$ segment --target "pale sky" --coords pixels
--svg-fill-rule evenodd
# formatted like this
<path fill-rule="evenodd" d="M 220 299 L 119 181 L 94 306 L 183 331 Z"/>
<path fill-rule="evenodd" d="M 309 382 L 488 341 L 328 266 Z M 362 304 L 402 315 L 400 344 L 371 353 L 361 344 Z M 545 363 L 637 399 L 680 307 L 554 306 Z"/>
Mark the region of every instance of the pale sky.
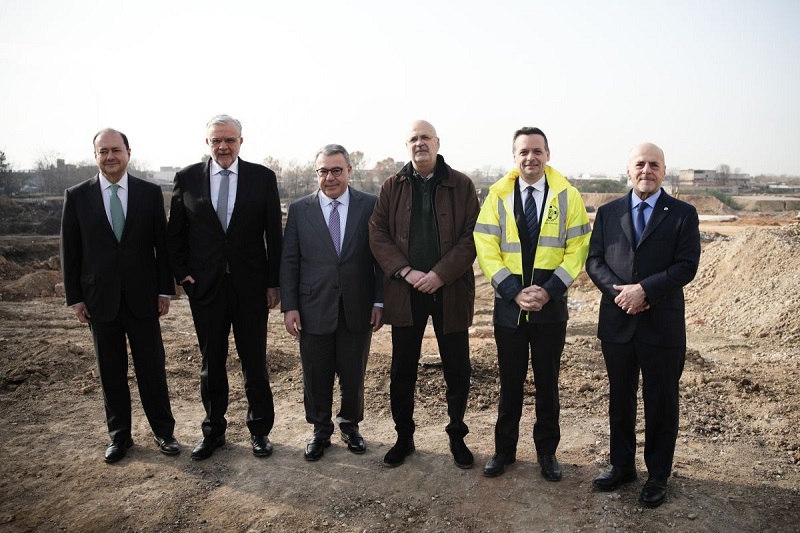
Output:
<path fill-rule="evenodd" d="M 243 122 L 242 159 L 258 162 L 271 155 L 285 163 L 310 161 L 319 147 L 332 142 L 364 152 L 370 165 L 387 157 L 407 161 L 404 139 L 410 121 L 421 118 L 433 122 L 441 140 L 441 153 L 453 167 L 467 172 L 485 166 L 512 168 L 511 138 L 517 127 L 538 125 L 549 137 L 552 165 L 566 175 L 623 172 L 630 147 L 641 141 L 652 141 L 664 148 L 668 168 L 712 169 L 723 163 L 743 172 L 800 175 L 800 4 L 797 0 L 559 1 L 306 1 L 0 0 L 0 148 L 15 169 L 29 168 L 44 154 L 56 154 L 72 163 L 92 159 L 92 136 L 101 127 L 114 127 L 129 135 L 133 157 L 150 168 L 191 165 L 205 154 L 205 123 L 216 113 L 229 113 Z"/>

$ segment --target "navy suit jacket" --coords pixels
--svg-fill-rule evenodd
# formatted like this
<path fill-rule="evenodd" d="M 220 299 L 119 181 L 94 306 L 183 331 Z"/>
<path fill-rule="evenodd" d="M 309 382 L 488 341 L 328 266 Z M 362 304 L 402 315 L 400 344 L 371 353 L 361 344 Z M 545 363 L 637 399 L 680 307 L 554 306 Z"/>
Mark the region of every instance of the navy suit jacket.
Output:
<path fill-rule="evenodd" d="M 350 188 L 350 202 L 340 258 L 336 252 L 320 206 L 317 191 L 292 203 L 288 214 L 280 272 L 281 301 L 282 311 L 299 310 L 304 333 L 319 335 L 331 333 L 337 329 L 340 296 L 344 307 L 347 326 L 351 331 L 360 332 L 369 330 L 373 303 L 383 303 L 383 285 L 382 274 L 370 251 L 368 223 L 378 197 Z"/>
<path fill-rule="evenodd" d="M 158 316 L 158 296 L 174 294 L 174 287 L 169 270 L 166 247 L 166 221 L 163 196 L 160 187 L 128 174 L 128 202 L 124 229 L 121 240 L 117 241 L 105 211 L 98 175 L 65 190 L 61 232 L 61 261 L 67 305 L 85 302 L 93 321 L 105 322 L 113 320 L 118 314 L 123 293 L 132 314 L 138 318 Z"/>
<path fill-rule="evenodd" d="M 638 246 L 635 241 L 631 208 L 631 192 L 599 208 L 595 219 L 586 266 L 586 271 L 602 293 L 597 336 L 604 341 L 622 343 L 630 341 L 634 336 L 644 342 L 666 347 L 678 347 L 686 345 L 684 286 L 692 280 L 697 272 L 700 256 L 699 220 L 695 207 L 672 197 L 662 190 Z M 634 315 L 629 315 L 613 302 L 618 293 L 612 286 L 641 283 L 651 309 Z"/>
<path fill-rule="evenodd" d="M 221 288 L 226 272 L 230 272 L 230 279 L 242 302 L 266 304 L 266 289 L 278 287 L 282 236 L 280 203 L 275 173 L 266 167 L 239 159 L 237 192 L 233 211 L 227 231 L 223 231 L 210 197 L 210 160 L 183 168 L 175 175 L 168 228 L 168 248 L 171 270 L 179 284 L 188 274 L 194 278 L 195 284 L 184 283 L 183 287 L 190 299 L 201 304 L 209 303 Z"/>

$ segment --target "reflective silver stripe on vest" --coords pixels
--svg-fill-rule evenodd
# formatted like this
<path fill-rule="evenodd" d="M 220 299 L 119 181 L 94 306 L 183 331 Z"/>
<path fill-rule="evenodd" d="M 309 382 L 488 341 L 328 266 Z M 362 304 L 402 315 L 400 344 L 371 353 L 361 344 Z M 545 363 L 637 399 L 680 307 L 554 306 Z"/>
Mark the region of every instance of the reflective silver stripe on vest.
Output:
<path fill-rule="evenodd" d="M 567 240 L 582 236 L 587 234 L 591 232 L 591 226 L 588 222 L 586 224 L 579 226 L 574 227 L 567 230 Z"/>
<path fill-rule="evenodd" d="M 566 287 L 570 287 L 574 280 L 572 277 L 563 267 L 560 266 L 555 269 L 553 274 L 559 278 L 563 282 Z"/>
<path fill-rule="evenodd" d="M 492 286 L 496 289 L 505 279 L 512 275 L 508 268 L 502 268 L 492 277 L 491 282 Z"/>
<path fill-rule="evenodd" d="M 493 224 L 477 223 L 476 222 L 474 231 L 478 233 L 482 233 L 494 236 L 501 237 L 501 228 Z"/>
<path fill-rule="evenodd" d="M 506 220 L 507 213 L 503 199 L 503 198 L 498 197 L 498 214 L 501 236 L 500 249 L 502 253 L 521 253 L 521 244 L 518 242 L 508 242 L 507 219 Z"/>

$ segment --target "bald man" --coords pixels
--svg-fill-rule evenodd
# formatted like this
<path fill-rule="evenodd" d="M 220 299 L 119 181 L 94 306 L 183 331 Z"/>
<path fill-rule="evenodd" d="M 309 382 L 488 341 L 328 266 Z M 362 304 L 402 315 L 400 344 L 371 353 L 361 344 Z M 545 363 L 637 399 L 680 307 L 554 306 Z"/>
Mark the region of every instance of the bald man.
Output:
<path fill-rule="evenodd" d="M 638 501 L 645 507 L 657 507 L 664 501 L 672 466 L 679 421 L 679 381 L 684 365 L 686 348 L 684 286 L 692 280 L 697 272 L 700 255 L 699 220 L 695 207 L 669 196 L 661 187 L 666 171 L 664 153 L 658 146 L 644 142 L 631 150 L 626 171 L 633 187 L 630 193 L 599 208 L 595 220 L 586 267 L 588 274 L 602 293 L 598 332 L 609 380 L 610 452 L 611 468 L 594 479 L 593 484 L 597 490 L 610 491 L 637 479 L 635 456 L 636 397 L 641 369 L 645 422 L 644 458 L 648 476 Z"/>
<path fill-rule="evenodd" d="M 468 330 L 473 318 L 475 287 L 472 267 L 476 254 L 472 235 L 479 209 L 475 188 L 469 177 L 451 168 L 438 153 L 440 141 L 433 125 L 425 121 L 416 121 L 409 127 L 406 144 L 411 161 L 384 182 L 369 225 L 371 249 L 384 274 L 384 322 L 392 325 L 392 352 L 390 400 L 398 440 L 385 456 L 383 464 L 388 467 L 398 467 L 414 450 L 414 394 L 423 335 L 430 316 L 433 322 L 444 373 L 449 420 L 446 430 L 455 464 L 461 468 L 471 468 L 475 459 L 463 440 L 469 430 L 464 421 L 471 376 L 469 353 Z"/>

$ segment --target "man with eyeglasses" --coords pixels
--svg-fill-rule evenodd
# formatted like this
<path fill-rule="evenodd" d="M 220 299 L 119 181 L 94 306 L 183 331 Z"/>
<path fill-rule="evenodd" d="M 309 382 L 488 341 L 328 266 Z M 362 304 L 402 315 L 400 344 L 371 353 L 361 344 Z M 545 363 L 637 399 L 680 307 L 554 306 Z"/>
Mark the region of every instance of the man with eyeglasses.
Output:
<path fill-rule="evenodd" d="M 469 177 L 451 168 L 438 153 L 440 141 L 431 123 L 422 120 L 412 123 L 405 141 L 411 161 L 384 182 L 370 223 L 370 243 L 374 255 L 384 273 L 384 322 L 392 325 L 392 353 L 390 395 L 391 408 L 398 440 L 383 458 L 386 467 L 398 467 L 414 450 L 414 395 L 423 336 L 430 316 L 438 343 L 445 381 L 449 420 L 446 430 L 455 464 L 461 468 L 471 468 L 475 459 L 463 440 L 469 430 L 464 420 L 470 384 L 471 368 L 469 354 L 468 329 L 473 320 L 475 290 L 473 264 L 476 255 L 472 233 L 480 209 L 474 185 Z"/>
<path fill-rule="evenodd" d="M 192 460 L 206 459 L 225 443 L 226 421 L 229 388 L 226 367 L 229 336 L 232 327 L 237 351 L 241 363 L 248 409 L 246 418 L 253 454 L 259 457 L 272 455 L 272 445 L 268 437 L 274 422 L 274 405 L 267 372 L 266 345 L 268 311 L 279 304 L 279 266 L 282 242 L 281 212 L 275 173 L 264 166 L 244 161 L 238 157 L 242 141 L 241 122 L 227 115 L 218 115 L 208 121 L 206 144 L 210 147 L 211 158 L 205 162 L 191 165 L 179 171 L 175 176 L 168 230 L 168 246 L 173 274 L 188 295 L 202 359 L 200 379 L 202 399 L 206 414 L 202 425 L 203 439 L 192 452 Z"/>
<path fill-rule="evenodd" d="M 364 419 L 364 380 L 372 334 L 382 326 L 382 275 L 369 249 L 368 224 L 376 199 L 374 195 L 361 192 L 348 185 L 352 169 L 348 152 L 341 145 L 331 144 L 319 149 L 315 159 L 319 190 L 290 204 L 284 238 L 280 274 L 281 299 L 286 331 L 299 339 L 306 419 L 314 428 L 303 457 L 309 461 L 318 461 L 330 445 L 333 431 L 332 412 L 334 376 L 339 376 L 340 408 L 336 418 L 342 438 L 351 453 L 364 454 L 367 443 L 359 431 L 359 423 Z"/>

